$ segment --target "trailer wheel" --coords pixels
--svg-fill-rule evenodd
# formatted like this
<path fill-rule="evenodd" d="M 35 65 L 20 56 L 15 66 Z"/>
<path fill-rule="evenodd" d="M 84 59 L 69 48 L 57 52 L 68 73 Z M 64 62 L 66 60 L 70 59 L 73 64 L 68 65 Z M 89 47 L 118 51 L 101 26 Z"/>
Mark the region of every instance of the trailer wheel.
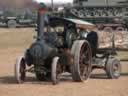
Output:
<path fill-rule="evenodd" d="M 59 61 L 59 57 L 54 57 L 53 59 L 51 69 L 52 67 L 51 74 L 51 78 L 54 86 L 55 85 L 58 83 L 59 83 L 60 78 L 59 78 L 61 71 L 60 72 L 61 67 L 60 69 L 60 64 L 58 63 Z"/>
<path fill-rule="evenodd" d="M 126 30 L 122 27 L 118 27 L 117 26 L 116 31 L 123 31 Z"/>
<path fill-rule="evenodd" d="M 16 28 L 17 25 L 16 20 L 8 20 L 7 25 L 8 28 Z"/>
<path fill-rule="evenodd" d="M 24 82 L 26 77 L 26 70 L 25 72 L 26 66 L 24 57 L 20 56 L 22 57 L 20 57 L 16 60 L 15 69 L 15 77 L 17 81 L 18 84 L 19 82 L 19 84 Z"/>
<path fill-rule="evenodd" d="M 106 65 L 106 71 L 108 78 L 112 79 L 116 79 L 120 77 L 121 70 L 121 66 L 120 61 L 114 58 L 115 59 L 109 59 Z"/>
<path fill-rule="evenodd" d="M 76 41 L 75 41 L 72 47 L 72 51 L 71 49 L 72 52 L 71 52 L 74 57 L 74 64 L 73 64 L 71 69 L 72 73 L 72 77 L 74 81 L 78 81 L 80 82 L 84 80 L 87 80 L 89 77 L 91 73 L 92 59 L 92 55 L 90 46 L 88 42 L 84 40 L 78 40 Z"/>
<path fill-rule="evenodd" d="M 113 31 L 112 27 L 104 27 L 103 31 L 106 32 L 112 32 Z"/>

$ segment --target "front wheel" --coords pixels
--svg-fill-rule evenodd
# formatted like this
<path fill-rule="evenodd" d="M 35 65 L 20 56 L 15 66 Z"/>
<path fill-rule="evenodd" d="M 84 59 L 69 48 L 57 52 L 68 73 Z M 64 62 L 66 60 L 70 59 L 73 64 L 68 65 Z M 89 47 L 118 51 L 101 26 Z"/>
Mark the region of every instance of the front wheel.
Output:
<path fill-rule="evenodd" d="M 25 62 L 26 64 L 24 57 L 20 56 L 22 57 L 20 57 L 16 60 L 15 69 L 14 67 L 15 73 L 15 77 L 17 81 L 17 83 L 23 83 L 24 82 L 26 77 L 26 73 L 25 68 L 26 70 L 26 66 Z"/>
<path fill-rule="evenodd" d="M 59 70 L 61 70 L 59 62 L 59 57 L 54 57 L 53 59 L 51 69 L 52 67 L 51 72 L 51 78 L 54 85 L 58 83 L 60 79 L 60 76 L 59 78 L 61 71 Z"/>

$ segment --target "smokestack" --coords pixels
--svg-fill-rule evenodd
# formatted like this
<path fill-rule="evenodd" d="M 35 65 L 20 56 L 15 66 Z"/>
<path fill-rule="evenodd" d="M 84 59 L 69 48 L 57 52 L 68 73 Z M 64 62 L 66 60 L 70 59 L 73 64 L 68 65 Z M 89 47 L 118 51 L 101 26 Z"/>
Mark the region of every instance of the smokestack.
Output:
<path fill-rule="evenodd" d="M 38 17 L 37 24 L 38 26 L 37 27 L 38 31 L 37 29 L 38 32 L 37 33 L 38 39 L 43 38 L 44 34 L 43 36 L 44 32 L 45 22 L 45 15 L 46 7 L 44 3 L 40 3 L 39 5 L 38 12 Z"/>

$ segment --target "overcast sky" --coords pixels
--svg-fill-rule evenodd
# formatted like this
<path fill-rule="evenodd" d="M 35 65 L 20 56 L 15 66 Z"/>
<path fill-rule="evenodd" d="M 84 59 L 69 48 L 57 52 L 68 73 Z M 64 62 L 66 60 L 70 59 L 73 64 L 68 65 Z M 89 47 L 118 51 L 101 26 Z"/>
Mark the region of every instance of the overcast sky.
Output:
<path fill-rule="evenodd" d="M 88 2 L 85 2 L 85 5 L 106 5 L 106 0 L 88 0 Z M 54 4 L 59 3 L 63 4 L 64 3 L 73 3 L 73 0 L 53 0 L 54 2 Z M 121 1 L 126 1 L 124 0 L 108 0 L 109 5 L 117 4 L 116 3 L 116 2 Z M 34 0 L 34 1 L 47 3 L 51 3 L 51 0 Z"/>

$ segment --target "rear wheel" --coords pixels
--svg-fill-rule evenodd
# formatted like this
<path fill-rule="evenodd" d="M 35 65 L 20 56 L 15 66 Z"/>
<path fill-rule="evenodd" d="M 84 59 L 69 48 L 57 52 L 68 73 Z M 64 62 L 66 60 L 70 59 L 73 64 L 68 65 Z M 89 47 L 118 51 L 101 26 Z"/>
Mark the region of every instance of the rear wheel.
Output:
<path fill-rule="evenodd" d="M 106 71 L 108 78 L 115 79 L 119 78 L 120 76 L 121 70 L 121 66 L 120 61 L 114 58 L 115 59 L 112 59 L 108 60 L 107 64 L 106 65 Z"/>
<path fill-rule="evenodd" d="M 16 60 L 15 69 L 15 77 L 17 81 L 17 83 L 23 83 L 24 82 L 26 77 L 26 73 L 25 68 L 26 70 L 26 66 L 25 62 L 26 64 L 24 57 L 20 56 L 22 57 L 20 57 Z"/>
<path fill-rule="evenodd" d="M 75 41 L 72 47 L 72 54 L 74 57 L 74 64 L 73 64 L 71 69 L 72 73 L 72 77 L 74 81 L 81 81 L 85 80 L 89 78 L 91 72 L 92 60 L 92 55 L 90 46 L 88 42 L 84 40 L 79 40 Z"/>

